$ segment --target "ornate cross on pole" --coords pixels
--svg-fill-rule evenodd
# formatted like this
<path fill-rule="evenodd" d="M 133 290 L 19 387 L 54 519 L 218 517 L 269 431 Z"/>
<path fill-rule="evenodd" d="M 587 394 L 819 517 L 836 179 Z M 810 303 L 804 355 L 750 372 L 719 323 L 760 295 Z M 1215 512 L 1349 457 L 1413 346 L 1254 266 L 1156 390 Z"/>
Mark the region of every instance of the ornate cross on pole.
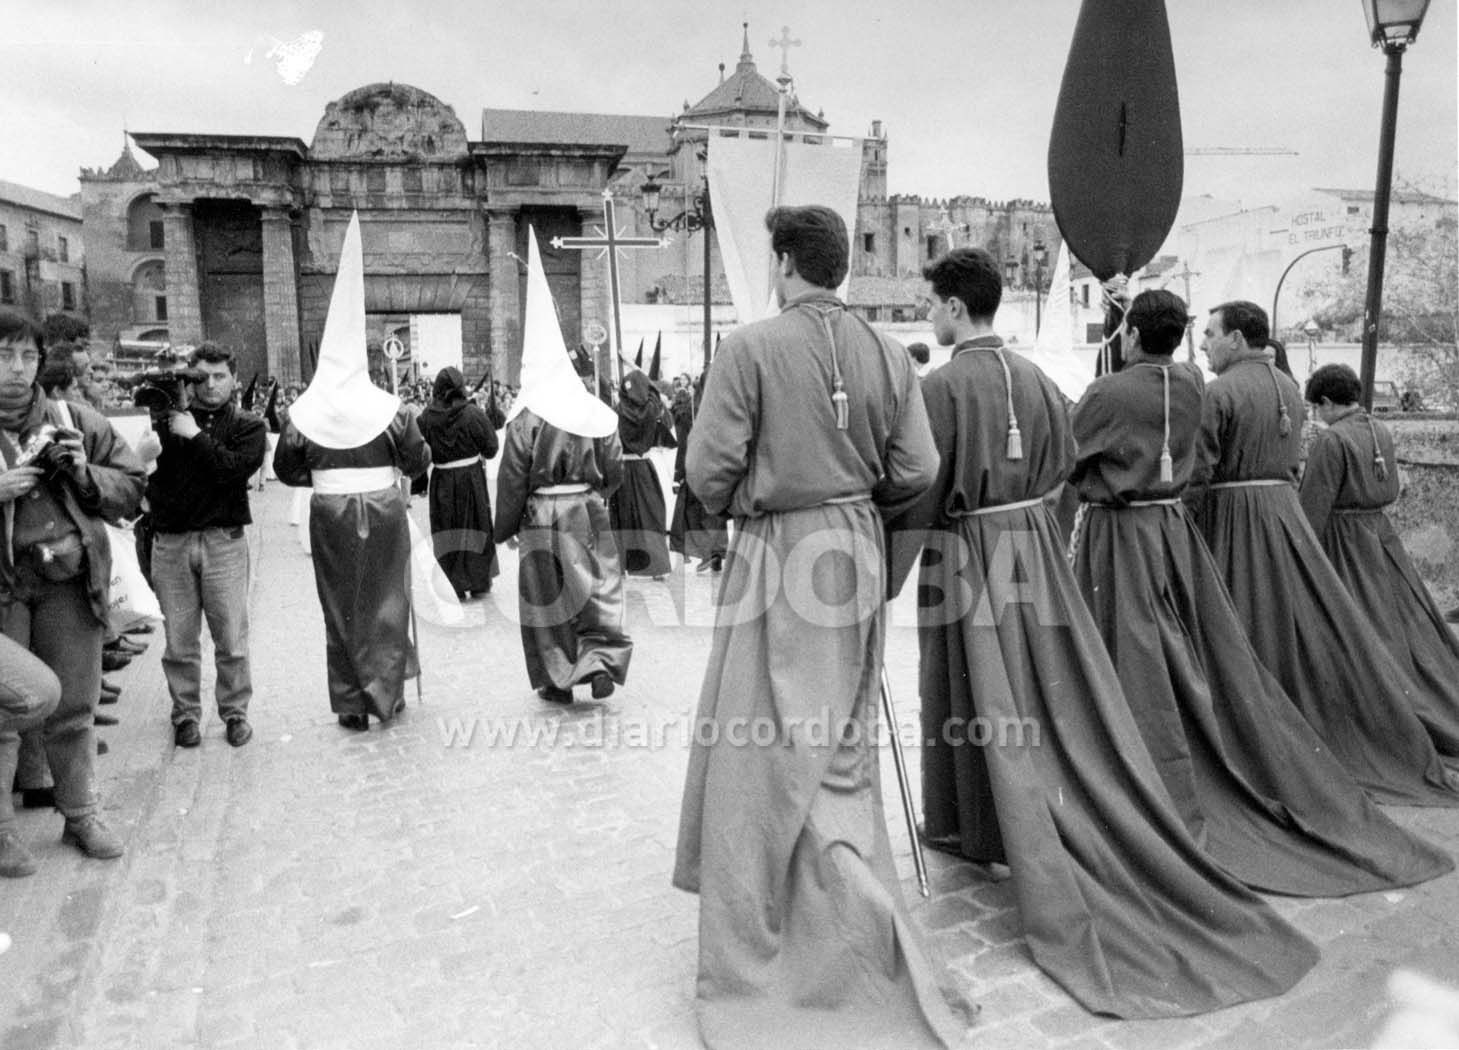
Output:
<path fill-rule="evenodd" d="M 788 54 L 791 47 L 803 45 L 800 40 L 791 38 L 788 26 L 782 26 L 781 35 L 778 39 L 771 39 L 770 44 L 771 48 L 779 47 L 782 51 L 782 60 L 779 80 L 786 83 L 791 79 L 788 67 Z"/>
<path fill-rule="evenodd" d="M 611 368 L 618 372 L 622 344 L 620 299 L 619 250 L 629 248 L 661 248 L 668 242 L 659 237 L 625 236 L 617 226 L 613 195 L 610 188 L 602 192 L 604 222 L 595 237 L 554 237 L 550 243 L 554 249 L 585 251 L 601 248 L 607 257 L 613 341 L 611 347 Z"/>

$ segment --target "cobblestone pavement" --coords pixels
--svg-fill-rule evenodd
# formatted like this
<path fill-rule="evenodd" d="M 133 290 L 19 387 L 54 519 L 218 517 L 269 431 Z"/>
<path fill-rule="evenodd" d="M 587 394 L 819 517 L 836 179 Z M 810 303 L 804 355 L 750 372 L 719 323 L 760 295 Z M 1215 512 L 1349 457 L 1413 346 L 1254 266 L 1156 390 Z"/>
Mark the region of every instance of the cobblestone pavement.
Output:
<path fill-rule="evenodd" d="M 629 607 L 636 648 L 629 685 L 607 702 L 548 708 L 529 691 L 514 625 L 492 605 L 468 604 L 458 625 L 421 624 L 425 697 L 389 730 L 341 731 L 327 708 L 322 631 L 310 565 L 287 523 L 291 494 L 276 483 L 255 499 L 254 742 L 230 749 L 214 716 L 197 751 L 173 750 L 159 641 L 115 678 L 124 686 L 120 727 L 104 731 L 112 752 L 100 761 L 107 818 L 128 840 L 128 855 L 118 863 L 91 862 L 59 844 L 59 817 L 23 812 L 20 829 L 42 863 L 37 877 L 0 882 L 0 927 L 14 942 L 0 958 L 0 1043 L 7 1050 L 199 1047 L 322 1050 L 329 1048 L 696 1048 L 692 1009 L 697 902 L 669 886 L 688 725 L 709 643 L 706 626 L 673 626 L 672 583 L 689 595 L 684 619 L 706 623 L 708 577 L 681 574 L 664 584 L 636 583 Z M 1411 890 L 1332 901 L 1276 901 L 1279 909 L 1322 946 L 1322 963 L 1286 997 L 1183 1021 L 1126 1023 L 1091 1017 L 1034 967 L 1021 940 L 1010 886 L 931 853 L 932 901 L 918 900 L 903 828 L 892 828 L 908 898 L 935 951 L 982 1008 L 968 1045 L 988 1049 L 1049 1046 L 1059 1050 L 1366 1046 L 1386 1013 L 1385 978 L 1399 965 L 1459 983 L 1459 876 Z M 905 603 L 897 604 L 887 652 L 903 722 L 915 717 L 916 634 Z M 1459 812 L 1401 810 L 1398 820 L 1459 852 Z M 515 589 L 510 556 L 496 592 L 509 600 Z M 890 759 L 884 755 L 886 791 L 896 790 Z M 514 744 L 490 734 L 521 732 Z"/>

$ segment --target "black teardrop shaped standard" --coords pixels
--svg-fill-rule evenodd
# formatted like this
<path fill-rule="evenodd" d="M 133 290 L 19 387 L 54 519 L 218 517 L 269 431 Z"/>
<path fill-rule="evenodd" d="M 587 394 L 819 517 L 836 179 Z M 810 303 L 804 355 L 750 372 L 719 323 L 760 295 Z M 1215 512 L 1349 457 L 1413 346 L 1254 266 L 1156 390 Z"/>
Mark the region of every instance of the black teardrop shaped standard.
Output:
<path fill-rule="evenodd" d="M 1168 234 L 1179 207 L 1183 177 L 1183 150 L 1176 73 L 1164 0 L 1083 0 L 1061 85 L 1050 141 L 1048 167 L 1052 206 L 1060 232 L 1072 254 L 1103 281 L 1136 270 L 1154 257 Z"/>

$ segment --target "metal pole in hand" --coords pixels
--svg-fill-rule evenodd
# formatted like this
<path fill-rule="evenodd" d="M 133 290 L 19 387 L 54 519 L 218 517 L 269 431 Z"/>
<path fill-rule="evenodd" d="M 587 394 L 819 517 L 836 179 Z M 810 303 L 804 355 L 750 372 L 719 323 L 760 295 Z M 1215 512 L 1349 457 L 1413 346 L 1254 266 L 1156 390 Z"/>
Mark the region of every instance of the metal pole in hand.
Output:
<path fill-rule="evenodd" d="M 921 843 L 917 835 L 916 820 L 903 750 L 898 732 L 898 727 L 885 666 L 881 669 L 880 688 L 884 714 L 888 724 L 893 757 L 905 818 L 912 847 L 913 859 L 921 897 L 930 898 L 928 877 Z"/>

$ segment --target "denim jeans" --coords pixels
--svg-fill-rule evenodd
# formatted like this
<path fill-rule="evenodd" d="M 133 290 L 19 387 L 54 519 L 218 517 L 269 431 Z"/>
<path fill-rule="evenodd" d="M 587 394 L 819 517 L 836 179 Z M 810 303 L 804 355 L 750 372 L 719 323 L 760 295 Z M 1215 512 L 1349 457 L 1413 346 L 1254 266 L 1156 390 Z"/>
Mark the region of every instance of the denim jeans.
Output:
<path fill-rule="evenodd" d="M 165 647 L 162 664 L 172 699 L 172 724 L 201 720 L 201 620 L 206 617 L 215 652 L 216 679 L 215 694 L 220 717 L 225 721 L 246 716 L 252 691 L 248 649 L 248 588 L 251 562 L 246 538 L 241 528 L 212 528 L 184 533 L 157 533 L 153 541 L 151 566 L 154 588 L 165 619 Z"/>
<path fill-rule="evenodd" d="M 95 814 L 99 804 L 94 771 L 95 748 L 93 722 L 101 682 L 101 650 L 104 628 L 92 612 L 85 574 L 66 583 L 28 579 L 18 594 L 0 596 L 0 631 L 22 647 L 27 648 L 53 671 L 61 686 L 59 704 L 41 725 L 42 738 L 54 781 L 57 807 L 68 819 Z M 10 787 L 17 768 L 19 744 L 17 725 L 0 728 L 0 809 L 0 829 L 13 828 L 15 821 Z"/>
<path fill-rule="evenodd" d="M 59 704 L 61 688 L 55 673 L 30 651 L 4 635 L 0 633 L 0 731 L 24 731 L 40 726 Z"/>

